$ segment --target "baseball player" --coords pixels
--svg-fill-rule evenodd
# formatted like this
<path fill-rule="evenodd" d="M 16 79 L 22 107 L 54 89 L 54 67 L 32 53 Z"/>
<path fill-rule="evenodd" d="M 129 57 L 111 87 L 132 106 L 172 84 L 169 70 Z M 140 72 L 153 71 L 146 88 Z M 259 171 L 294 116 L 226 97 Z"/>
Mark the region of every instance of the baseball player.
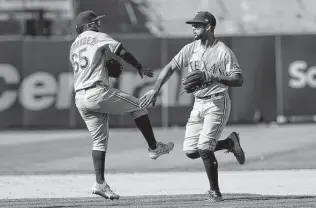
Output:
<path fill-rule="evenodd" d="M 70 60 L 74 74 L 74 80 L 75 100 L 76 106 L 90 133 L 93 141 L 92 154 L 96 179 L 91 192 L 108 199 L 119 199 L 119 195 L 113 192 L 104 179 L 104 168 L 105 158 L 109 136 L 109 128 L 108 124 L 109 118 L 109 114 L 118 114 L 129 113 L 134 120 L 136 125 L 144 136 L 149 146 L 148 150 L 150 158 L 155 159 L 162 155 L 169 153 L 174 148 L 174 143 L 171 142 L 166 144 L 156 141 L 148 115 L 146 108 L 140 108 L 140 103 L 138 99 L 122 91 L 110 87 L 109 84 L 108 70 L 105 65 L 105 61 L 111 57 L 119 57 L 136 68 L 142 79 L 145 74 L 145 76 L 152 77 L 154 73 L 149 69 L 144 69 L 132 54 L 119 42 L 115 40 L 105 33 L 100 32 L 100 22 L 104 15 L 98 17 L 93 11 L 85 11 L 78 14 L 74 21 L 78 35 L 72 44 L 70 50 Z"/>
<path fill-rule="evenodd" d="M 244 164 L 245 160 L 245 156 L 239 142 L 240 138 L 236 132 L 232 132 L 225 140 L 218 141 L 229 117 L 231 106 L 231 102 L 227 92 L 229 87 L 240 87 L 243 83 L 243 76 L 237 60 L 232 50 L 223 43 L 214 37 L 214 31 L 216 24 L 216 19 L 211 13 L 204 11 L 197 13 L 193 20 L 185 22 L 191 25 L 195 40 L 183 47 L 179 53 L 163 68 L 157 80 L 153 89 L 140 98 L 141 103 L 141 107 L 146 107 L 151 103 L 155 106 L 157 95 L 163 85 L 171 76 L 175 70 L 179 70 L 184 68 L 188 68 L 188 74 L 192 73 L 199 75 L 197 79 L 201 82 L 198 88 L 193 88 L 194 97 L 195 97 L 194 105 L 187 123 L 186 128 L 183 149 L 187 157 L 191 159 L 202 158 L 209 181 L 210 189 L 208 192 L 208 200 L 213 201 L 219 201 L 223 200 L 219 187 L 218 180 L 218 164 L 214 152 L 220 150 L 226 150 L 233 153 L 240 164 Z M 187 79 L 183 83 L 186 89 Z"/>

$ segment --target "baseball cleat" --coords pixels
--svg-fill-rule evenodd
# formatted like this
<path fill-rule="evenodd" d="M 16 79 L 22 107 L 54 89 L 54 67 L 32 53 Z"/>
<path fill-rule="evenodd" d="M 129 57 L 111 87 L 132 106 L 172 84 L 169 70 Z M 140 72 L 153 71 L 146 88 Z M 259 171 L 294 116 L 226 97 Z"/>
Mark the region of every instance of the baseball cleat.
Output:
<path fill-rule="evenodd" d="M 120 197 L 119 195 L 112 191 L 109 185 L 105 182 L 102 184 L 98 184 L 96 181 L 93 185 L 91 191 L 92 189 L 92 194 L 95 194 L 103 197 L 107 199 L 114 200 L 114 199 L 118 200 Z"/>
<path fill-rule="evenodd" d="M 229 149 L 228 148 L 227 152 L 232 152 L 236 158 L 237 160 L 240 164 L 244 164 L 245 162 L 245 155 L 243 149 L 241 148 L 239 134 L 235 132 L 232 132 L 228 137 L 229 140 L 230 138 L 233 142 L 233 146 Z"/>
<path fill-rule="evenodd" d="M 207 197 L 206 201 L 213 202 L 218 202 L 223 201 L 223 198 L 221 193 L 219 192 L 212 191 L 208 191 L 207 193 Z"/>
<path fill-rule="evenodd" d="M 152 159 L 156 159 L 160 156 L 166 154 L 168 154 L 174 147 L 174 143 L 172 142 L 168 142 L 170 143 L 165 144 L 161 142 L 157 142 L 157 148 L 154 150 L 148 149 L 149 155 L 150 158 Z"/>

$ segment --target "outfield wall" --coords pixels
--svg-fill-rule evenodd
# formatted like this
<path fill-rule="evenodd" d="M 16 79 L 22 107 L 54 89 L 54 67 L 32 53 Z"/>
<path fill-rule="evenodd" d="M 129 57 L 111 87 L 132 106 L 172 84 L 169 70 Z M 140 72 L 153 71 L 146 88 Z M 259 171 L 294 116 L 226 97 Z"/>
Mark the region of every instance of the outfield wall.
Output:
<path fill-rule="evenodd" d="M 230 92 L 232 100 L 232 109 L 229 123 L 253 123 L 260 120 L 267 121 L 275 121 L 278 116 L 307 116 L 312 117 L 316 112 L 314 95 L 316 86 L 316 39 L 316 35 L 283 35 L 279 36 L 220 37 L 220 39 L 234 50 L 238 58 L 244 74 L 244 86 L 240 88 L 233 88 Z M 72 74 L 68 59 L 68 51 L 71 40 L 61 39 L 33 39 L 8 38 L 0 40 L 0 128 L 16 127 L 35 128 L 80 128 L 85 127 L 74 105 L 72 85 Z M 157 107 L 148 109 L 154 126 L 185 125 L 193 102 L 193 96 L 186 94 L 181 95 L 181 79 L 187 70 L 182 70 L 174 74 L 168 83 L 163 89 L 157 103 Z M 154 69 L 156 79 L 162 67 L 186 44 L 190 42 L 191 38 L 164 38 L 142 37 L 114 37 L 124 43 L 144 65 Z M 142 81 L 131 66 L 124 64 L 125 72 L 119 80 L 111 80 L 113 86 L 139 97 L 152 87 L 155 79 L 146 78 Z M 117 116 L 112 115 L 109 124 L 113 127 L 126 127 L 135 126 L 129 115 Z"/>

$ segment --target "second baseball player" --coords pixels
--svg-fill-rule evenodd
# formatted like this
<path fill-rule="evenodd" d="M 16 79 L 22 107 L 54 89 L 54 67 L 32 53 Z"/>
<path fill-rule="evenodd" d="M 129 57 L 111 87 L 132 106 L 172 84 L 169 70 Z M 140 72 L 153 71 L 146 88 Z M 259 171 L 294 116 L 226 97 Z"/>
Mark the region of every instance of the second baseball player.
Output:
<path fill-rule="evenodd" d="M 149 91 L 140 99 L 142 107 L 146 107 L 151 103 L 154 105 L 159 92 L 164 83 L 170 78 L 174 71 L 188 68 L 189 74 L 196 70 L 202 71 L 201 82 L 198 88 L 193 91 L 195 99 L 194 105 L 187 123 L 186 128 L 183 148 L 188 158 L 193 159 L 202 158 L 207 176 L 209 180 L 210 189 L 208 192 L 208 200 L 215 202 L 223 200 L 218 183 L 218 164 L 214 152 L 221 150 L 226 150 L 233 153 L 240 164 L 244 164 L 245 160 L 245 155 L 240 145 L 238 133 L 233 132 L 224 140 L 219 140 L 220 137 L 229 117 L 231 106 L 231 102 L 227 91 L 229 87 L 239 87 L 243 85 L 243 78 L 242 73 L 235 55 L 230 48 L 214 37 L 214 31 L 216 24 L 216 19 L 211 13 L 203 11 L 197 13 L 193 19 L 185 23 L 192 25 L 193 34 L 195 40 L 183 47 L 177 55 L 164 67 L 157 80 L 153 89 Z"/>

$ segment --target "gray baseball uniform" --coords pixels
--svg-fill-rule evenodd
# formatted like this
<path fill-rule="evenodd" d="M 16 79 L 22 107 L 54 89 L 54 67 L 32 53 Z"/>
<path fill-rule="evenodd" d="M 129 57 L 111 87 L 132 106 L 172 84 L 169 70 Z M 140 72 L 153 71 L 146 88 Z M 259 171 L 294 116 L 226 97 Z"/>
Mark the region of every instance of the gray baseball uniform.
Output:
<path fill-rule="evenodd" d="M 229 117 L 231 106 L 231 102 L 228 93 L 228 86 L 217 82 L 213 82 L 205 87 L 194 92 L 195 102 L 186 126 L 185 138 L 183 146 L 183 150 L 189 153 L 197 151 L 198 149 L 207 150 L 214 150 Z M 182 49 L 173 59 L 174 62 L 179 69 L 187 67 L 189 72 L 196 70 L 201 70 L 206 72 L 207 79 L 210 79 L 212 74 L 217 75 L 229 75 L 233 73 L 242 73 L 235 55 L 230 48 L 226 46 L 223 42 L 216 40 L 215 41 L 212 47 L 208 47 L 205 51 L 201 46 L 200 40 L 196 40 L 191 43 L 186 45 Z"/>
<path fill-rule="evenodd" d="M 105 65 L 106 60 L 115 57 L 115 53 L 122 43 L 120 43 L 104 33 L 92 31 L 85 31 L 78 36 L 73 43 L 70 49 L 70 62 L 72 63 L 74 74 L 74 89 L 76 93 L 75 98 L 76 105 L 81 116 L 85 122 L 88 129 L 93 139 L 93 150 L 106 151 L 109 134 L 109 125 L 108 127 L 109 114 L 119 114 L 130 113 L 133 118 L 137 118 L 143 115 L 147 114 L 147 110 L 139 108 L 139 100 L 136 98 L 120 90 L 109 87 L 109 81 L 108 72 Z"/>

